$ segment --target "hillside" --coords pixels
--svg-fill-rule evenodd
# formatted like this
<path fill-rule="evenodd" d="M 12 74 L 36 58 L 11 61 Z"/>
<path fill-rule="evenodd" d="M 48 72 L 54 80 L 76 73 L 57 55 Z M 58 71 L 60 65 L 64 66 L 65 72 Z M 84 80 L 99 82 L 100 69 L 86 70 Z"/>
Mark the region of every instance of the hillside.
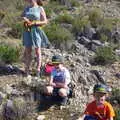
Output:
<path fill-rule="evenodd" d="M 120 50 L 120 38 L 120 4 L 119 0 L 112 0 L 114 1 L 104 0 L 59 0 L 60 2 L 56 0 L 46 0 L 44 7 L 49 21 L 48 25 L 43 28 L 52 44 L 52 48 L 48 49 L 42 49 L 42 62 L 43 66 L 48 60 L 50 60 L 52 55 L 57 54 L 62 55 L 65 59 L 65 64 L 70 71 L 72 80 L 72 86 L 74 86 L 74 97 L 70 99 L 70 103 L 65 109 L 61 110 L 56 107 L 40 112 L 35 112 L 38 105 L 41 95 L 39 94 L 46 83 L 46 77 L 43 75 L 40 79 L 36 79 L 34 75 L 35 73 L 35 66 L 34 51 L 33 54 L 33 59 L 31 69 L 32 78 L 27 78 L 22 75 L 24 68 L 22 61 L 23 48 L 22 44 L 21 35 L 23 30 L 20 16 L 25 5 L 24 0 L 11 0 L 11 2 L 7 0 L 0 0 L 0 63 L 0 115 L 2 120 L 2 117 L 9 118 L 9 116 L 11 120 L 35 120 L 40 115 L 45 116 L 45 120 L 77 120 L 78 117 L 84 110 L 87 102 L 91 101 L 92 97 L 91 95 L 93 87 L 95 83 L 102 83 L 106 84 L 112 88 L 112 92 L 110 93 L 109 100 L 119 112 L 120 100 L 120 64 L 119 60 Z M 115 120 L 120 120 L 120 115 L 118 115 Z M 35 100 L 35 94 L 36 95 L 38 100 Z M 4 111 L 8 108 L 8 113 Z M 12 108 L 12 112 L 10 115 L 9 113 Z"/>

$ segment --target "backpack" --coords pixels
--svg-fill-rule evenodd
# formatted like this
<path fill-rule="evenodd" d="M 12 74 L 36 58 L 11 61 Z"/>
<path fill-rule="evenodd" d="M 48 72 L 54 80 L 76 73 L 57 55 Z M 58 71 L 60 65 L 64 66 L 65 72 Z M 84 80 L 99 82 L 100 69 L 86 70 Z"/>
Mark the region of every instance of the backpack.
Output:
<path fill-rule="evenodd" d="M 45 64 L 44 69 L 44 75 L 46 76 L 47 74 L 47 76 L 51 75 L 52 70 L 54 69 L 54 65 L 48 62 L 48 63 Z"/>

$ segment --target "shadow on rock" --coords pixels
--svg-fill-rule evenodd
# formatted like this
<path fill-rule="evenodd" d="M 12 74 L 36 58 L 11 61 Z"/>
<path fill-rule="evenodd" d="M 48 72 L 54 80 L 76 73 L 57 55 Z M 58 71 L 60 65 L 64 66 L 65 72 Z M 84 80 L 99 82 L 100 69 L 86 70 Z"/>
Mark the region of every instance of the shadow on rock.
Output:
<path fill-rule="evenodd" d="M 53 105 L 53 107 L 56 106 L 60 106 L 61 104 L 62 98 L 59 96 L 50 96 L 42 95 L 40 102 L 37 109 L 39 111 L 37 112 L 45 111 L 52 107 Z"/>
<path fill-rule="evenodd" d="M 5 65 L 7 66 L 0 66 L 0 76 L 4 75 L 8 75 L 19 74 L 23 74 L 23 71 L 18 68 L 18 67 L 10 65 Z"/>

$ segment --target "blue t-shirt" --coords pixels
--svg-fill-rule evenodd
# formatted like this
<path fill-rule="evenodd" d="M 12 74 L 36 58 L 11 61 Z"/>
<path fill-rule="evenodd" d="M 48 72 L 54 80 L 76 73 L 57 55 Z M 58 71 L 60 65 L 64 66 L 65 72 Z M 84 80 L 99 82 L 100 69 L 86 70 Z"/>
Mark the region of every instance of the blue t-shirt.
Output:
<path fill-rule="evenodd" d="M 53 78 L 53 82 L 57 82 L 69 84 L 70 82 L 70 74 L 68 70 L 66 70 L 68 69 L 64 67 L 63 66 L 61 70 L 56 70 L 58 69 L 54 68 L 51 74 L 51 75 Z"/>

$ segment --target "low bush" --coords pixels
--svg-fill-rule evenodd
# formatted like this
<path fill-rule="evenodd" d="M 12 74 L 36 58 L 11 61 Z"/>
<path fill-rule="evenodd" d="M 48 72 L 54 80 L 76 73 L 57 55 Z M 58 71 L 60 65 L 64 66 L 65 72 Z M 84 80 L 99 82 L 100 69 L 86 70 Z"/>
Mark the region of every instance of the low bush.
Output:
<path fill-rule="evenodd" d="M 89 20 L 86 18 L 80 18 L 78 15 L 75 20 L 73 22 L 73 31 L 75 34 L 83 32 L 83 31 L 85 27 L 85 26 L 89 25 Z"/>
<path fill-rule="evenodd" d="M 100 39 L 101 37 L 100 41 L 103 42 L 107 42 L 108 40 L 108 36 L 104 34 L 100 34 Z"/>
<path fill-rule="evenodd" d="M 3 120 L 26 120 L 29 114 L 30 116 L 30 112 L 31 113 L 33 109 L 31 108 L 33 107 L 31 103 L 26 102 L 23 98 L 21 98 L 17 97 L 19 98 L 14 98 L 14 100 L 7 100 L 3 105 L 2 112 L 2 116 Z"/>
<path fill-rule="evenodd" d="M 5 16 L 5 11 L 4 13 L 1 9 L 0 11 L 0 22 Z"/>
<path fill-rule="evenodd" d="M 91 10 L 88 15 L 89 17 L 90 22 L 92 27 L 96 28 L 100 25 L 101 25 L 103 20 L 101 11 L 98 9 L 93 9 L 95 10 Z"/>
<path fill-rule="evenodd" d="M 47 8 L 51 9 L 54 13 L 58 15 L 61 11 L 64 12 L 62 11 L 69 9 L 65 6 L 61 5 L 60 4 L 57 0 L 50 0 L 50 2 L 44 7 Z M 49 10 L 48 12 L 50 12 Z"/>
<path fill-rule="evenodd" d="M 80 5 L 80 3 L 76 0 L 69 0 L 71 5 L 71 7 L 76 7 Z"/>
<path fill-rule="evenodd" d="M 16 0 L 15 2 L 14 0 L 14 5 L 17 10 L 23 10 L 25 6 L 25 1 L 21 0 Z"/>
<path fill-rule="evenodd" d="M 17 62 L 19 60 L 20 54 L 20 47 L 14 47 L 7 44 L 0 44 L 0 61 L 2 61 L 2 62 L 10 64 L 10 63 Z"/>
<path fill-rule="evenodd" d="M 45 5 L 45 10 L 47 18 L 50 18 L 52 16 L 53 12 L 52 8 L 51 7 L 47 5 L 46 7 Z"/>
<path fill-rule="evenodd" d="M 120 89 L 118 88 L 114 88 L 112 91 L 112 96 L 110 100 L 112 104 L 113 102 L 113 104 L 115 111 L 115 116 L 116 114 L 115 119 L 116 120 L 120 120 Z"/>
<path fill-rule="evenodd" d="M 45 27 L 44 29 L 51 43 L 55 46 L 59 48 L 61 44 L 65 42 L 66 41 L 68 41 L 73 40 L 73 36 L 71 32 L 65 28 L 60 26 L 59 24 L 53 23 L 51 24 L 50 25 Z"/>
<path fill-rule="evenodd" d="M 12 37 L 20 39 L 22 35 L 23 29 L 23 23 L 21 22 L 17 22 L 19 23 L 13 24 L 11 25 L 11 29 L 12 27 L 11 31 L 8 32 L 8 36 L 12 36 Z"/>
<path fill-rule="evenodd" d="M 116 108 L 115 111 L 116 115 L 115 120 L 120 120 L 120 108 Z"/>
<path fill-rule="evenodd" d="M 61 14 L 63 15 L 59 15 L 55 20 L 55 22 L 61 23 L 65 23 L 72 24 L 73 22 L 73 17 L 71 15 L 67 14 Z"/>
<path fill-rule="evenodd" d="M 103 64 L 101 65 L 107 64 L 114 63 L 112 62 L 116 61 L 116 56 L 115 56 L 111 47 L 99 47 L 96 52 L 95 61 L 97 64 Z"/>

